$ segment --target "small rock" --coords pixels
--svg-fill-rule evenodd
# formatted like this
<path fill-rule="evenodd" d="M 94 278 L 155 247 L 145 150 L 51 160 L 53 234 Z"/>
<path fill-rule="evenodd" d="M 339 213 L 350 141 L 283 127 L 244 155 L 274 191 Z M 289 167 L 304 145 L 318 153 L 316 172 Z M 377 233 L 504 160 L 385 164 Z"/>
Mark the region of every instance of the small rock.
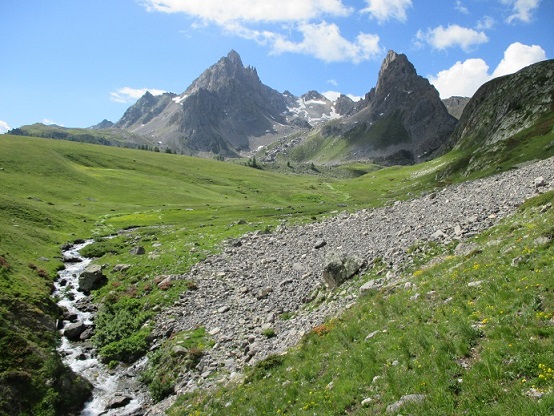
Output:
<path fill-rule="evenodd" d="M 468 287 L 477 287 L 482 286 L 480 285 L 484 282 L 482 281 L 472 281 L 467 284 Z"/>
<path fill-rule="evenodd" d="M 325 240 L 321 239 L 319 240 L 317 240 L 314 246 L 315 249 L 319 249 L 323 247 L 327 244 Z"/>
<path fill-rule="evenodd" d="M 131 266 L 130 264 L 118 264 L 113 267 L 112 271 L 117 272 L 123 272 L 128 270 Z"/>
<path fill-rule="evenodd" d="M 431 239 L 436 240 L 442 240 L 447 238 L 448 236 L 442 230 L 438 230 L 431 234 Z"/>
<path fill-rule="evenodd" d="M 229 311 L 230 309 L 231 308 L 227 305 L 226 305 L 222 307 L 221 306 L 218 310 L 218 313 L 225 313 Z"/>
<path fill-rule="evenodd" d="M 537 399 L 541 399 L 544 395 L 544 393 L 534 388 L 531 388 L 530 390 L 526 392 L 526 395 L 531 398 Z"/>
<path fill-rule="evenodd" d="M 130 250 L 130 254 L 133 255 L 144 255 L 146 252 L 144 247 L 140 246 L 135 246 Z"/>
<path fill-rule="evenodd" d="M 376 279 L 367 282 L 363 285 L 359 289 L 361 293 L 368 292 L 373 290 L 377 290 L 382 287 L 383 283 L 383 279 Z"/>
<path fill-rule="evenodd" d="M 361 405 L 365 407 L 370 405 L 369 404 L 374 400 L 372 398 L 368 398 L 364 399 L 361 403 Z"/>
<path fill-rule="evenodd" d="M 454 250 L 454 255 L 459 256 L 468 256 L 472 254 L 480 252 L 479 246 L 475 243 L 459 243 Z"/>
<path fill-rule="evenodd" d="M 365 340 L 368 340 L 372 338 L 376 335 L 382 331 L 377 330 L 375 331 L 374 331 L 366 336 Z"/>
<path fill-rule="evenodd" d="M 210 336 L 211 335 L 213 336 L 216 335 L 221 332 L 221 328 L 219 327 L 215 327 L 217 328 L 214 328 L 208 332 Z"/>
<path fill-rule="evenodd" d="M 409 402 L 414 402 L 418 403 L 424 401 L 426 396 L 422 394 L 408 394 L 410 395 L 405 395 L 401 397 L 398 401 L 388 406 L 387 407 L 386 412 L 389 413 L 397 412 L 403 405 Z"/>
<path fill-rule="evenodd" d="M 547 186 L 547 183 L 544 177 L 542 176 L 538 176 L 540 177 L 535 178 L 534 183 L 535 188 L 543 187 Z"/>

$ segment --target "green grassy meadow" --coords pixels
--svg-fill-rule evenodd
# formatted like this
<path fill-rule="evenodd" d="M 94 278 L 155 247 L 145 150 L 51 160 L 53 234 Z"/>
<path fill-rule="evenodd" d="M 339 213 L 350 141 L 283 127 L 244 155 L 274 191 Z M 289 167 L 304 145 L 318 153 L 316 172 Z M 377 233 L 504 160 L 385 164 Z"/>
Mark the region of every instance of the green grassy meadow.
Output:
<path fill-rule="evenodd" d="M 95 302 L 111 305 L 100 310 L 94 341 L 103 359 L 112 366 L 146 353 L 153 306 L 171 304 L 188 287 L 186 280 L 160 286 L 160 276 L 186 272 L 192 265 L 217 251 L 224 240 L 255 231 L 270 232 L 283 221 L 290 225 L 314 221 L 341 211 L 373 207 L 414 196 L 451 182 L 466 179 L 456 168 L 463 152 L 453 152 L 423 165 L 377 169 L 360 164 L 337 168 L 360 176 L 350 179 L 322 168 L 318 174 L 296 174 L 293 169 L 255 169 L 237 164 L 162 153 L 6 134 L 0 136 L 0 356 L 0 415 L 57 415 L 81 403 L 86 389 L 66 372 L 54 351 L 57 340 L 54 323 L 60 312 L 50 294 L 57 270 L 61 267 L 61 245 L 81 239 L 97 239 L 82 254 L 99 258 L 109 283 L 92 294 Z M 253 390 L 279 389 L 269 382 L 292 380 L 277 408 L 289 414 L 322 414 L 310 403 L 328 399 L 336 403 L 336 412 L 379 412 L 387 401 L 399 395 L 405 382 L 381 367 L 394 355 L 405 360 L 397 370 L 411 364 L 408 352 L 386 351 L 387 357 L 375 356 L 363 377 L 381 374 L 393 388 L 369 410 L 357 407 L 360 397 L 366 394 L 367 383 L 353 387 L 353 380 L 334 389 L 321 389 L 324 380 L 330 383 L 340 369 L 366 368 L 367 345 L 358 343 L 360 335 L 372 326 L 396 328 L 402 319 L 436 321 L 448 312 L 438 304 L 412 313 L 400 311 L 405 298 L 378 294 L 346 314 L 340 321 L 330 323 L 331 329 L 325 336 L 309 335 L 298 351 L 254 372 L 252 382 L 235 390 L 222 390 L 215 399 L 197 397 L 181 404 L 175 414 L 188 414 L 190 402 L 199 414 L 215 412 L 230 399 L 234 414 L 249 414 L 250 408 L 238 406 L 242 401 L 254 403 L 278 399 L 248 396 Z M 431 361 L 422 361 L 433 345 L 463 357 L 469 343 L 479 340 L 464 313 L 450 326 L 432 332 L 404 333 L 405 343 L 416 343 L 414 350 L 423 369 L 431 370 Z M 450 267 L 414 270 L 418 285 L 454 290 L 443 277 L 471 260 L 450 258 Z M 533 241 L 519 232 L 538 233 L 538 221 L 545 220 L 552 227 L 550 214 L 541 219 L 530 209 L 521 213 L 522 226 L 501 237 L 508 247 L 510 240 Z M 551 155 L 543 149 L 553 140 L 551 132 L 538 139 L 541 145 L 531 145 L 506 157 L 502 166 L 507 169 L 523 160 Z M 520 372 L 530 381 L 538 378 L 538 364 L 553 368 L 552 355 L 541 355 Z M 530 318 L 530 331 L 538 331 L 538 324 L 551 320 L 551 288 L 541 293 L 544 317 L 535 322 Z M 330 362 L 318 346 L 327 340 L 356 352 L 347 356 L 336 349 Z M 424 379 L 424 371 L 410 374 L 411 391 L 431 393 L 416 383 L 431 383 L 437 370 Z M 528 275 L 535 285 L 548 288 L 543 276 L 551 275 L 550 266 L 537 266 L 538 272 Z M 312 373 L 286 378 L 289 368 L 303 360 Z M 553 255 L 549 245 L 535 252 L 544 264 Z M 156 385 L 155 368 L 144 379 L 159 391 L 168 387 Z M 456 346 L 448 345 L 448 333 L 462 331 Z M 147 254 L 139 256 L 129 253 L 134 246 L 143 246 Z M 453 399 L 446 390 L 435 393 L 453 406 Z M 503 266 L 483 257 L 478 264 L 491 264 L 493 271 Z M 326 361 L 330 368 L 315 370 L 314 362 Z M 113 271 L 116 264 L 132 265 L 127 271 Z M 444 340 L 445 345 L 430 342 L 434 336 Z M 516 284 L 519 277 L 513 276 L 505 283 Z M 252 407 L 258 415 L 269 409 Z M 338 329 L 350 324 L 359 329 Z M 512 378 L 520 384 L 523 375 Z M 279 370 L 279 376 L 265 376 Z M 539 347 L 552 346 L 545 341 Z"/>

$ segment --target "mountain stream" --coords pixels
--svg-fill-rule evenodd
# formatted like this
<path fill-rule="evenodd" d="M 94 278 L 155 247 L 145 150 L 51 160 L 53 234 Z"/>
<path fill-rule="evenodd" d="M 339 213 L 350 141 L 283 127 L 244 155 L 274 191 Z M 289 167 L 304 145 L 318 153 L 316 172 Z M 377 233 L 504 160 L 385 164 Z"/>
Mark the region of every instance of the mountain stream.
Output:
<path fill-rule="evenodd" d="M 62 336 L 62 340 L 58 350 L 64 361 L 73 371 L 90 381 L 94 387 L 92 399 L 86 404 L 80 416 L 117 415 L 137 416 L 143 414 L 143 406 L 147 401 L 147 394 L 138 382 L 138 376 L 146 361 L 144 358 L 129 366 L 121 364 L 115 369 L 111 369 L 99 360 L 95 349 L 89 339 L 94 325 L 95 306 L 91 302 L 88 296 L 79 290 L 79 276 L 92 261 L 80 255 L 79 250 L 93 242 L 89 240 L 81 244 L 74 245 L 62 252 L 64 260 L 65 269 L 59 272 L 55 285 L 54 296 L 58 299 L 58 303 L 66 312 L 64 313 L 62 335 L 69 326 L 76 323 L 82 323 L 86 328 L 77 340 L 69 340 L 66 336 Z M 58 327 L 62 327 L 61 322 Z"/>

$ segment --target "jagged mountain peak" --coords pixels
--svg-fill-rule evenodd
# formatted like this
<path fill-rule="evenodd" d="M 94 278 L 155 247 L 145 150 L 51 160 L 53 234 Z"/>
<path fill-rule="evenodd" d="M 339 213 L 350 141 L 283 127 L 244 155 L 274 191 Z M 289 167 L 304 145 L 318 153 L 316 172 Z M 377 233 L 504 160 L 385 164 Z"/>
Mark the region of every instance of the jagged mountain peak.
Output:
<path fill-rule="evenodd" d="M 217 63 L 206 70 L 193 82 L 185 92 L 187 96 L 201 89 L 204 89 L 212 92 L 217 91 L 229 84 L 232 80 L 239 83 L 254 85 L 259 85 L 261 82 L 258 76 L 256 69 L 252 67 L 245 67 L 243 64 L 239 54 L 235 50 L 231 50 L 227 56 L 221 58 Z"/>
<path fill-rule="evenodd" d="M 231 63 L 236 65 L 243 66 L 241 58 L 239 54 L 233 49 L 227 54 L 226 59 L 230 61 Z M 221 58 L 224 59 L 226 58 Z"/>
<path fill-rule="evenodd" d="M 314 90 L 311 90 L 304 94 L 303 94 L 301 98 L 305 101 L 315 100 L 322 101 L 329 101 L 327 98 L 320 93 Z"/>
<path fill-rule="evenodd" d="M 417 73 L 412 63 L 410 62 L 405 54 L 399 54 L 394 51 L 390 50 L 383 61 L 378 75 L 378 79 L 376 87 L 376 90 L 386 88 L 386 84 L 392 83 L 398 83 L 413 77 L 417 77 Z"/>

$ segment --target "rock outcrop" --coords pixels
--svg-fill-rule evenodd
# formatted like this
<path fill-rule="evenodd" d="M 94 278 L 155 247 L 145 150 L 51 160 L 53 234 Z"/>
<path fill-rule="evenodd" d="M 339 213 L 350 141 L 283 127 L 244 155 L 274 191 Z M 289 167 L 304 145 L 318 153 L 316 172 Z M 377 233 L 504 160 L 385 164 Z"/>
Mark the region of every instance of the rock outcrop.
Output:
<path fill-rule="evenodd" d="M 335 105 L 336 111 L 346 116 L 335 122 L 323 124 L 301 144 L 306 151 L 299 150 L 297 154 L 308 154 L 312 159 L 339 162 L 357 160 L 370 161 L 385 165 L 417 163 L 431 159 L 439 154 L 455 128 L 457 120 L 449 114 L 436 89 L 424 78 L 418 75 L 414 67 L 403 54 L 389 51 L 381 66 L 376 86 L 358 103 L 347 103 L 343 99 Z M 347 150 L 337 155 L 329 154 L 329 149 L 334 147 Z"/>
<path fill-rule="evenodd" d="M 470 99 L 470 97 L 453 96 L 442 100 L 450 115 L 454 117 L 459 120 L 460 119 L 465 108 Z"/>
<path fill-rule="evenodd" d="M 513 74 L 496 78 L 481 86 L 468 103 L 458 125 L 448 142 L 449 147 L 478 148 L 506 140 L 525 129 L 532 127 L 545 115 L 551 113 L 554 109 L 554 60 L 547 60 L 529 66 Z M 553 126 L 551 118 L 538 127 L 538 133 L 544 134 L 550 132 Z"/>
<path fill-rule="evenodd" d="M 380 69 L 377 84 L 366 96 L 359 112 L 351 118 L 358 125 L 354 128 L 361 136 L 366 135 L 367 141 L 359 141 L 361 150 L 365 147 L 366 151 L 373 149 L 379 157 L 385 160 L 389 159 L 394 163 L 416 163 L 433 158 L 438 150 L 449 138 L 458 122 L 450 115 L 440 99 L 438 92 L 426 79 L 418 75 L 414 67 L 404 54 L 389 51 Z"/>

